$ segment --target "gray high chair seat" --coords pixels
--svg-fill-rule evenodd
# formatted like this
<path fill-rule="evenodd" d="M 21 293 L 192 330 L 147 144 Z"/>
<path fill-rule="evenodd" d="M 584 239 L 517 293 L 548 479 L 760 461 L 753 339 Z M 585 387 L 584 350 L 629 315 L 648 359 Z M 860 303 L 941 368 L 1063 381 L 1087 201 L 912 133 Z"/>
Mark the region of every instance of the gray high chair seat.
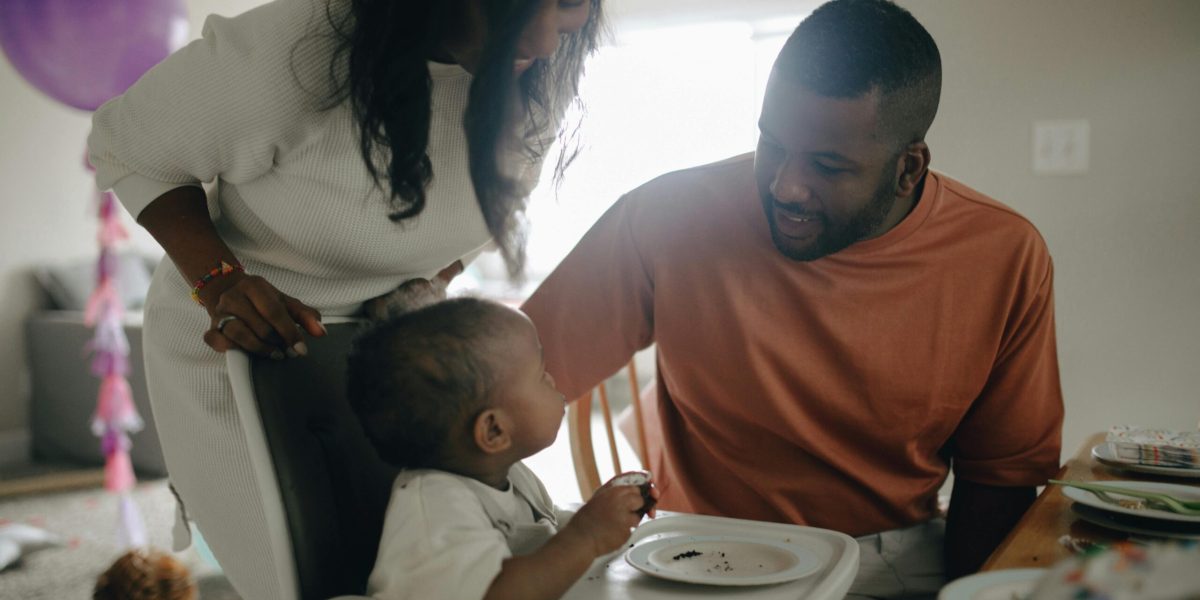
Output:
<path fill-rule="evenodd" d="M 278 361 L 229 351 L 227 358 L 230 379 L 259 488 L 263 497 L 282 599 L 297 598 L 303 600 L 362 594 L 375 559 L 391 486 L 398 471 L 381 461 L 367 440 L 346 399 L 346 360 L 353 338 L 363 325 L 355 320 L 326 321 L 328 336 L 306 339 L 309 355 Z"/>

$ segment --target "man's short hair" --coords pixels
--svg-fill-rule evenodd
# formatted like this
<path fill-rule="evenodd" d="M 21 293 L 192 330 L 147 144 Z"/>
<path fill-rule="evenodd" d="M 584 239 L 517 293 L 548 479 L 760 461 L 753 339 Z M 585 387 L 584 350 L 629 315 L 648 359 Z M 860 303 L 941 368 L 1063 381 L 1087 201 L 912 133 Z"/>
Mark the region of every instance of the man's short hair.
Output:
<path fill-rule="evenodd" d="M 469 298 L 459 298 L 437 303 L 374 325 L 356 339 L 348 360 L 348 398 L 369 439 L 383 460 L 399 468 L 422 468 L 434 466 L 446 442 L 459 424 L 466 423 L 487 406 L 490 393 L 498 379 L 498 370 L 488 342 L 509 329 L 514 321 L 512 310 L 491 301 Z"/>
<path fill-rule="evenodd" d="M 880 97 L 880 119 L 886 135 L 891 136 L 901 146 L 923 139 L 936 114 L 941 90 L 941 61 L 937 45 L 928 32 L 908 11 L 886 0 L 834 0 L 819 7 L 799 25 L 786 42 L 774 66 L 774 74 L 820 95 L 835 98 L 858 98 L 877 89 Z"/>

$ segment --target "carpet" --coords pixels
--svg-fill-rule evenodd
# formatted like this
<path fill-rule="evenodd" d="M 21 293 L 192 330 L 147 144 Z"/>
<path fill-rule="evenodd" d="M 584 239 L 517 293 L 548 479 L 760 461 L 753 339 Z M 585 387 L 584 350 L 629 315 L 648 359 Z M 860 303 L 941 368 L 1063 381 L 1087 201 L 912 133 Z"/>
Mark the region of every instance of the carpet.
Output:
<path fill-rule="evenodd" d="M 41 528 L 59 535 L 66 541 L 64 546 L 37 551 L 0 574 L 0 598 L 19 598 L 23 600 L 85 600 L 91 598 L 95 578 L 110 566 L 126 549 L 118 546 L 117 498 L 98 487 L 81 490 L 0 498 L 0 523 L 17 522 Z M 174 516 L 174 501 L 165 479 L 141 482 L 131 493 L 145 520 L 148 540 L 151 546 L 167 552 L 171 547 L 171 532 Z M 197 583 L 202 600 L 241 600 L 216 566 L 202 557 L 197 546 L 174 554 L 190 571 Z"/>

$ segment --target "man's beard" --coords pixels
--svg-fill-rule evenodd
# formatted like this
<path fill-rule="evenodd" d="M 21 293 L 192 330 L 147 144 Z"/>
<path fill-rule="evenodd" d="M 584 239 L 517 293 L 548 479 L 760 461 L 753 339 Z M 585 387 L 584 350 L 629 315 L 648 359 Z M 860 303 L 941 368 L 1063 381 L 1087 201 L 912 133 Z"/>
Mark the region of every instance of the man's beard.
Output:
<path fill-rule="evenodd" d="M 790 259 L 798 261 L 812 261 L 837 252 L 871 235 L 886 218 L 894 206 L 896 199 L 896 183 L 887 173 L 883 173 L 869 202 L 846 222 L 836 226 L 830 222 L 824 213 L 818 216 L 822 226 L 821 232 L 812 243 L 803 248 L 793 248 L 788 245 L 789 240 L 783 237 L 778 231 L 775 221 L 774 210 L 769 206 L 776 201 L 771 197 L 767 212 L 773 243 L 779 251 Z"/>

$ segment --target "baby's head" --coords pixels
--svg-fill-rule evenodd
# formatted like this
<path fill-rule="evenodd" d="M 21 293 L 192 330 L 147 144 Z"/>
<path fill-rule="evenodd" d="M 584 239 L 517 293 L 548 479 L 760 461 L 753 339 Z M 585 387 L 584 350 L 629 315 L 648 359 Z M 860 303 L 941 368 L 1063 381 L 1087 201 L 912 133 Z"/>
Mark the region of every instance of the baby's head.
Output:
<path fill-rule="evenodd" d="M 484 465 L 511 464 L 550 445 L 556 437 L 565 408 L 564 397 L 556 391 L 553 380 L 545 371 L 534 325 L 522 313 L 494 302 L 471 298 L 461 298 L 440 302 L 378 324 L 357 339 L 348 363 L 348 396 L 373 446 L 385 461 L 400 468 L 438 468 L 470 474 Z"/>

